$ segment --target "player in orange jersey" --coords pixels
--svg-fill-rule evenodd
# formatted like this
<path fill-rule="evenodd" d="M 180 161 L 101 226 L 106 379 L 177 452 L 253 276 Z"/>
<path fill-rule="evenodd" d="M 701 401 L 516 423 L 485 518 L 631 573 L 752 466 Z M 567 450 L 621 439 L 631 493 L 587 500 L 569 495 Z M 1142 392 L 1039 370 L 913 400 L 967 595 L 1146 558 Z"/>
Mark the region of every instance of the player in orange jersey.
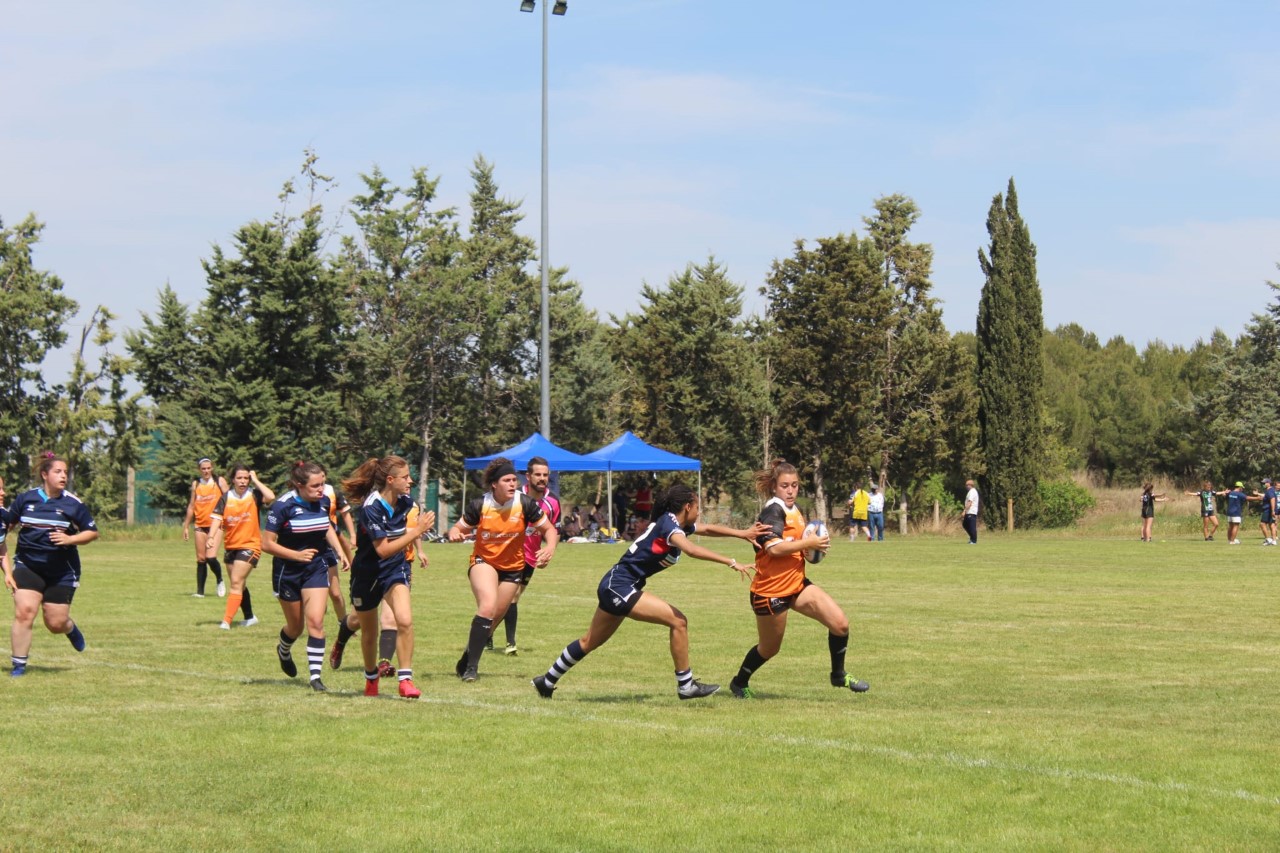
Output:
<path fill-rule="evenodd" d="M 235 464 L 227 474 L 234 486 L 223 494 L 212 513 L 208 545 L 210 558 L 214 558 L 219 530 L 223 531 L 223 537 L 230 590 L 221 629 L 228 630 L 237 609 L 243 608 L 245 619 L 243 625 L 247 627 L 257 624 L 246 579 L 257 565 L 261 552 L 261 536 L 260 513 L 263 506 L 273 504 L 277 495 L 260 481 L 254 471 L 241 464 Z"/>
<path fill-rule="evenodd" d="M 768 500 L 757 519 L 771 529 L 757 540 L 760 547 L 756 557 L 756 573 L 750 589 L 751 606 L 756 615 L 759 642 L 747 654 L 730 687 L 734 697 L 749 698 L 753 695 L 748 683 L 752 674 L 779 652 L 786 628 L 788 611 L 792 610 L 817 621 L 827 628 L 831 666 L 830 681 L 832 686 L 864 693 L 869 685 L 847 674 L 844 669 L 850 624 L 843 611 L 825 591 L 806 577 L 804 551 L 812 549 L 828 550 L 830 536 L 807 533 L 804 516 L 796 505 L 800 482 L 795 466 L 778 459 L 770 468 L 756 473 L 755 482 L 758 493 Z"/>
<path fill-rule="evenodd" d="M 456 674 L 465 681 L 472 682 L 478 678 L 478 662 L 495 624 L 503 618 L 522 580 L 525 567 L 524 543 L 527 528 L 543 536 L 543 543 L 534 556 L 533 568 L 544 568 L 552 557 L 558 542 L 558 533 L 535 498 L 519 490 L 519 482 L 513 462 L 501 456 L 489 463 L 484 472 L 484 482 L 489 491 L 468 503 L 460 519 L 448 531 L 449 541 L 461 542 L 469 532 L 475 531 L 475 542 L 468 575 L 477 606 L 476 614 L 472 621 L 467 647 L 456 666 Z"/>
<path fill-rule="evenodd" d="M 213 548 L 209 548 L 209 535 L 212 510 L 228 487 L 226 480 L 213 475 L 213 464 L 209 458 L 201 458 L 198 462 L 199 478 L 192 481 L 189 501 L 183 521 L 183 540 L 190 541 L 190 522 L 195 521 L 195 536 L 194 541 L 197 565 L 196 569 L 197 589 L 193 597 L 204 598 L 208 570 L 212 570 L 216 579 L 218 596 L 226 595 L 220 564 L 215 556 L 208 556 L 216 553 L 216 540 Z"/>

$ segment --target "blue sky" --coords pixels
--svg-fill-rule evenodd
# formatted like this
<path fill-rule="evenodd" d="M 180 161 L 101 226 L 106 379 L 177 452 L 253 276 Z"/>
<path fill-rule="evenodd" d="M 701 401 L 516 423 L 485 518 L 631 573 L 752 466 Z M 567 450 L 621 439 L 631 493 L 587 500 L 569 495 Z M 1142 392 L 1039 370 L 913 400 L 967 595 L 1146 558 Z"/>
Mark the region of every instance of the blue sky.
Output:
<path fill-rule="evenodd" d="M 725 0 L 570 0 L 569 14 L 550 19 L 551 263 L 568 266 L 602 316 L 638 310 L 641 282 L 657 284 L 713 254 L 746 289 L 750 308 L 773 260 L 791 254 L 794 241 L 856 230 L 877 196 L 902 192 L 923 211 L 913 235 L 935 247 L 934 289 L 951 330 L 972 329 L 982 280 L 976 259 L 991 198 L 1014 176 L 1038 255 L 1046 325 L 1077 322 L 1100 336 L 1190 345 L 1219 326 L 1233 336 L 1272 299 L 1265 280 L 1280 281 L 1280 61 L 1280 4 L 1269 2 L 950 3 L 732 2 Z M 242 223 L 274 214 L 279 190 L 311 147 L 339 184 L 328 204 L 333 214 L 374 165 L 401 182 L 416 165 L 441 178 L 441 201 L 465 208 L 474 156 L 492 161 L 503 194 L 524 201 L 526 234 L 538 236 L 541 14 L 520 14 L 518 1 L 322 3 L 1 2 L 0 215 L 9 226 L 31 211 L 48 224 L 36 263 L 58 274 L 84 308 L 103 301 L 133 327 L 167 281 L 191 304 L 203 296 L 201 261 Z"/>

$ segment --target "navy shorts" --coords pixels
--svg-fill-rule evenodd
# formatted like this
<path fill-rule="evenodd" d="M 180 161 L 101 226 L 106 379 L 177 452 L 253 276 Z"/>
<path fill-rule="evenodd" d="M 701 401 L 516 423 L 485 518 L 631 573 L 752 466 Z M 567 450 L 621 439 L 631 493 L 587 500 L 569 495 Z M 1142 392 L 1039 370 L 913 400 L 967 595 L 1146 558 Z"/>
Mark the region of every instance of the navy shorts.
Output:
<path fill-rule="evenodd" d="M 768 597 L 750 593 L 750 601 L 753 612 L 760 616 L 775 615 L 792 609 L 800 592 L 783 597 Z M 806 576 L 802 584 L 802 589 L 813 583 Z"/>
<path fill-rule="evenodd" d="M 1261 524 L 1270 524 L 1274 523 L 1274 514 L 1268 509 L 1263 509 L 1261 516 Z"/>
<path fill-rule="evenodd" d="M 327 569 L 336 568 L 339 564 L 339 559 L 332 547 L 327 547 L 319 555 L 324 562 Z"/>
<path fill-rule="evenodd" d="M 37 591 L 42 595 L 43 602 L 49 604 L 71 604 L 79 582 L 78 578 L 72 570 L 60 567 L 51 570 L 39 565 L 33 567 L 19 560 L 14 560 L 13 575 L 17 589 Z"/>
<path fill-rule="evenodd" d="M 597 589 L 597 596 L 600 609 L 615 616 L 627 616 L 640 598 L 645 582 L 643 577 L 639 578 L 615 566 L 604 575 Z"/>
<path fill-rule="evenodd" d="M 329 585 L 328 578 L 328 567 L 322 554 L 306 564 L 278 559 L 273 560 L 272 582 L 274 595 L 282 601 L 301 601 L 303 589 L 314 588 L 327 589 Z"/>
<path fill-rule="evenodd" d="M 410 588 L 412 578 L 411 565 L 406 561 L 396 567 L 378 572 L 358 572 L 353 571 L 350 584 L 350 599 L 356 611 L 365 612 L 376 609 L 390 589 L 398 583 Z"/>

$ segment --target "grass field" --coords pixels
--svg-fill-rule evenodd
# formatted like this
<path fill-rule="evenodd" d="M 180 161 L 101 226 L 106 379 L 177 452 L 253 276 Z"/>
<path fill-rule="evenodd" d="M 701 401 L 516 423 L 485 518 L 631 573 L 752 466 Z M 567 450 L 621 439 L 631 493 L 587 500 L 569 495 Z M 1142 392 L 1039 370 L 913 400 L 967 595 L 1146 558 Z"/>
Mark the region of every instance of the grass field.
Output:
<path fill-rule="evenodd" d="M 84 549 L 85 582 L 72 609 L 90 644 L 83 655 L 38 627 L 27 677 L 0 682 L 0 849 L 581 849 L 1275 849 L 1280 848 L 1280 548 L 1259 548 L 1256 531 L 1239 548 L 1157 521 L 1155 544 L 1137 542 L 1136 508 L 1131 527 L 1105 539 L 985 535 L 977 548 L 958 538 L 916 536 L 873 545 L 841 542 L 811 575 L 842 603 L 854 623 L 849 670 L 873 685 L 861 697 L 828 686 L 826 640 L 818 624 L 793 615 L 784 651 L 755 676 L 756 701 L 733 700 L 726 685 L 755 636 L 744 585 L 725 568 L 687 559 L 649 585 L 689 615 L 695 675 L 726 689 L 701 702 L 678 702 L 663 630 L 633 622 L 565 677 L 553 701 L 540 700 L 529 684 L 588 623 L 598 578 L 621 546 L 565 545 L 522 603 L 520 656 L 487 655 L 477 684 L 463 684 L 451 673 L 474 608 L 464 577 L 465 545 L 429 546 L 432 562 L 415 587 L 418 701 L 364 699 L 355 645 L 345 669 L 324 676 L 334 693 L 318 696 L 306 688 L 304 649 L 294 647 L 304 677 L 294 682 L 279 673 L 272 646 L 281 622 L 265 567 L 251 579 L 262 625 L 218 632 L 222 599 L 193 600 L 190 546 L 170 539 L 103 540 Z M 707 540 L 743 559 L 743 543 Z"/>

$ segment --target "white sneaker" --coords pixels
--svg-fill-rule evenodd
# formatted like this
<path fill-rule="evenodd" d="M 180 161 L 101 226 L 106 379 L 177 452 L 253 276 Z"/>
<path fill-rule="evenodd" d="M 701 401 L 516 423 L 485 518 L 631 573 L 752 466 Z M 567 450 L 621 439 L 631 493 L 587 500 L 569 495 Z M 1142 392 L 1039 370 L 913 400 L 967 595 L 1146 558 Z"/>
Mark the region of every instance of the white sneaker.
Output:
<path fill-rule="evenodd" d="M 225 582 L 219 581 L 216 588 L 218 597 L 225 597 L 226 591 Z"/>
<path fill-rule="evenodd" d="M 201 599 L 205 597 L 206 596 L 202 593 L 197 592 L 192 594 L 193 599 L 194 598 L 201 598 Z"/>
<path fill-rule="evenodd" d="M 1229 545 L 1237 545 L 1241 544 L 1240 540 L 1236 539 L 1237 540 L 1233 540 L 1229 541 Z"/>
<path fill-rule="evenodd" d="M 251 627 L 258 624 L 258 620 L 256 616 L 245 620 L 241 623 L 241 627 Z"/>
<path fill-rule="evenodd" d="M 222 621 L 219 625 L 219 629 L 228 631 L 231 630 L 231 626 L 227 621 Z"/>

